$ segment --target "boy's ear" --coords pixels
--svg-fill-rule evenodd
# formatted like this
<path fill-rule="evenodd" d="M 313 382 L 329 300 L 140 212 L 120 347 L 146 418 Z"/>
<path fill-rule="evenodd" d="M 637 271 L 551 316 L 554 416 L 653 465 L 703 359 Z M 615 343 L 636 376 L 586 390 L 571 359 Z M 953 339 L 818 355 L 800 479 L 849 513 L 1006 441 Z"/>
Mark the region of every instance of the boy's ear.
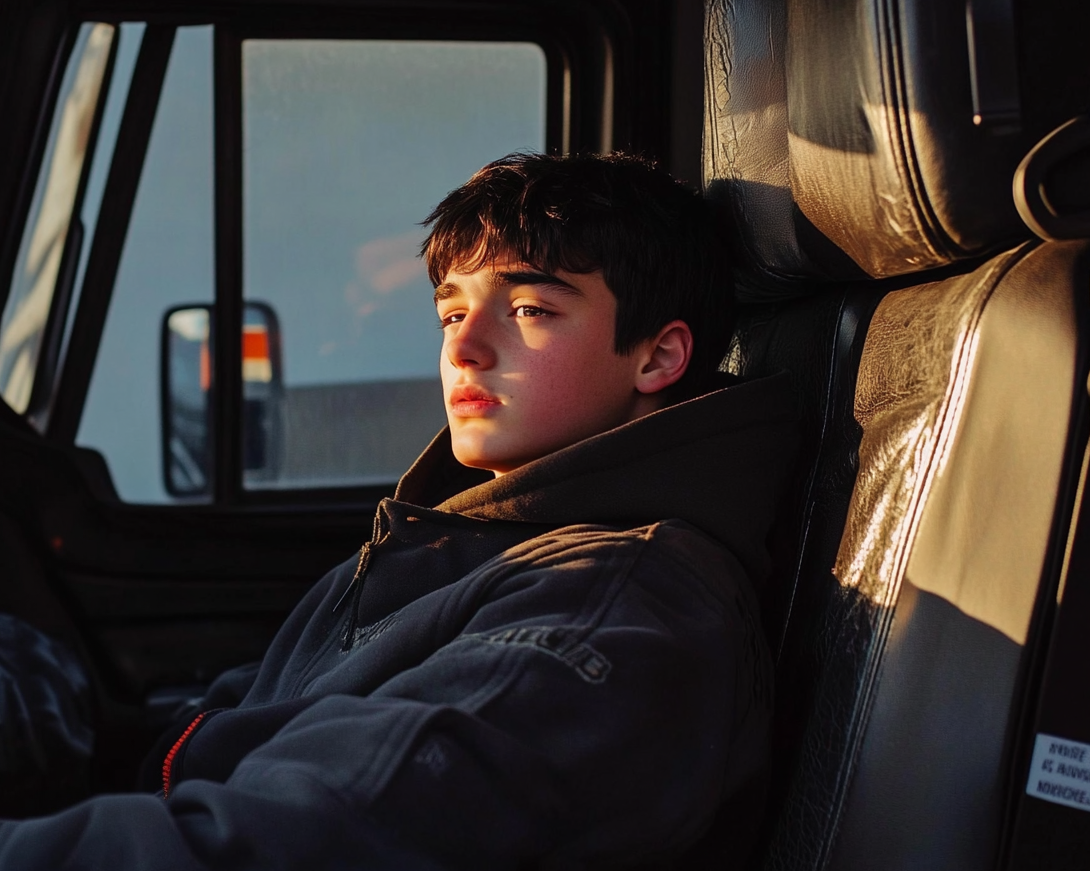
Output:
<path fill-rule="evenodd" d="M 686 371 L 692 356 L 693 340 L 689 326 L 683 320 L 674 320 L 663 326 L 654 338 L 646 340 L 642 347 L 644 361 L 636 376 L 636 388 L 638 392 L 649 395 L 660 392 L 678 381 Z"/>

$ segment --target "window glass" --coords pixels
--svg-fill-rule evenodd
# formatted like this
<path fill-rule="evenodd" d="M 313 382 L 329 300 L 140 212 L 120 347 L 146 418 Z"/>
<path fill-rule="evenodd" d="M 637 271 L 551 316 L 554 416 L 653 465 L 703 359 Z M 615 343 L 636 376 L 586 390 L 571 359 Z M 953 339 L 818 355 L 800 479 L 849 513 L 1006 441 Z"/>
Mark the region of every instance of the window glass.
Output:
<path fill-rule="evenodd" d="M 441 197 L 487 161 L 509 151 L 545 147 L 545 58 L 538 45 L 518 43 L 308 40 L 251 40 L 243 43 L 243 131 L 244 297 L 242 434 L 245 485 L 252 488 L 345 486 L 393 482 L 444 422 L 437 369 L 440 335 L 431 301 L 432 289 L 416 253 L 424 233 L 419 223 Z M 214 264 L 212 27 L 179 28 L 170 59 L 77 441 L 103 453 L 121 498 L 131 502 L 209 501 L 200 433 L 178 430 L 187 450 L 172 452 L 168 470 L 190 472 L 165 488 L 159 375 L 163 319 L 168 310 L 210 304 L 214 296 Z M 84 211 L 90 221 L 101 197 L 95 166 Z"/>
<path fill-rule="evenodd" d="M 214 288 L 212 27 L 179 28 L 173 47 L 104 330 L 76 442 L 103 453 L 120 497 L 127 501 L 156 502 L 175 501 L 164 488 L 161 450 L 159 371 L 161 325 L 167 309 L 187 303 L 212 303 Z"/>
<path fill-rule="evenodd" d="M 28 409 L 48 317 L 52 306 L 95 115 L 116 28 L 111 25 L 86 23 L 81 27 L 63 79 L 42 166 L 23 238 L 18 252 L 13 279 L 0 324 L 0 396 L 20 414 Z"/>
<path fill-rule="evenodd" d="M 246 467 L 246 485 L 253 488 L 355 485 L 394 482 L 445 421 L 437 368 L 440 343 L 430 284 L 417 253 L 425 232 L 419 224 L 446 192 L 465 181 L 480 165 L 514 150 L 545 147 L 546 62 L 541 47 L 530 43 L 340 40 L 250 40 L 243 43 L 244 224 L 244 292 L 247 299 L 267 303 L 278 315 L 284 384 L 276 395 L 277 408 L 263 407 L 265 427 L 278 435 L 276 449 L 261 453 L 274 467 Z M 248 455 L 253 455 L 254 434 L 244 432 Z"/>

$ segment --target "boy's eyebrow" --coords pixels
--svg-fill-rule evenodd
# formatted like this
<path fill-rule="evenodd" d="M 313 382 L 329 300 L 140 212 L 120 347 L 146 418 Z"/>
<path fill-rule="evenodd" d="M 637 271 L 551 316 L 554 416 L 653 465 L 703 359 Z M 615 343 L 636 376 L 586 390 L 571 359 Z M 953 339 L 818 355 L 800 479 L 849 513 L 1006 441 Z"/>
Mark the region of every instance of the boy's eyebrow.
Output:
<path fill-rule="evenodd" d="M 546 285 L 560 293 L 582 297 L 584 293 L 578 288 L 554 275 L 534 270 L 519 270 L 515 271 L 500 271 L 493 273 L 490 280 L 491 286 L 495 288 L 506 285 L 522 285 L 541 286 Z M 462 290 L 456 283 L 444 282 L 435 288 L 433 299 L 434 303 L 458 297 L 462 294 Z"/>
<path fill-rule="evenodd" d="M 441 301 L 457 297 L 462 293 L 461 288 L 452 283 L 444 282 L 436 287 L 433 296 L 433 302 L 437 304 Z"/>
<path fill-rule="evenodd" d="M 493 286 L 505 285 L 548 285 L 562 293 L 583 297 L 583 291 L 554 275 L 535 270 L 518 270 L 516 271 L 502 271 L 494 273 Z"/>

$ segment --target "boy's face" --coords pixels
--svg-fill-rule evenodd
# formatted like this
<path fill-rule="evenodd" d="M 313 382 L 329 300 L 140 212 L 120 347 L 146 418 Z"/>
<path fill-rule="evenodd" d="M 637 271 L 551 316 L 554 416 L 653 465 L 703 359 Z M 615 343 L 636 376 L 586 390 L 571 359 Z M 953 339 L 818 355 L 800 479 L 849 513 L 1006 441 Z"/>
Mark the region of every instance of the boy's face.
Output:
<path fill-rule="evenodd" d="M 613 351 L 616 300 L 599 272 L 576 274 L 560 271 L 551 276 L 513 260 L 497 260 L 471 272 L 450 271 L 434 294 L 444 336 L 440 367 L 455 458 L 465 465 L 503 474 L 542 456 L 636 418 L 658 407 L 656 401 L 635 389 L 643 359 L 638 350 L 622 356 Z"/>

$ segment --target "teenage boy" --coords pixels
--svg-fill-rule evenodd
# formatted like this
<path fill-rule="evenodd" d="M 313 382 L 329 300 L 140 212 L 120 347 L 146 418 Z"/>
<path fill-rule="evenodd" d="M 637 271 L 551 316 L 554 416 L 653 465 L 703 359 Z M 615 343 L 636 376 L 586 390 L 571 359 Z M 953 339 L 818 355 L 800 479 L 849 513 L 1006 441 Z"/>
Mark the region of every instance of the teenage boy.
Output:
<path fill-rule="evenodd" d="M 156 760 L 159 795 L 100 796 L 45 820 L 0 824 L 0 867 L 7 869 L 325 869 L 665 867 L 715 853 L 739 860 L 750 844 L 761 805 L 771 699 L 768 657 L 758 631 L 751 585 L 766 569 L 765 539 L 779 474 L 793 443 L 791 404 L 783 379 L 739 384 L 684 402 L 709 386 L 727 338 L 729 278 L 722 245 L 704 200 L 636 158 L 513 155 L 486 166 L 436 207 L 424 249 L 444 338 L 440 365 L 449 423 L 378 509 L 370 542 L 316 585 L 288 620 L 259 666 L 229 672 L 212 686 L 202 713 L 170 734 Z"/>

